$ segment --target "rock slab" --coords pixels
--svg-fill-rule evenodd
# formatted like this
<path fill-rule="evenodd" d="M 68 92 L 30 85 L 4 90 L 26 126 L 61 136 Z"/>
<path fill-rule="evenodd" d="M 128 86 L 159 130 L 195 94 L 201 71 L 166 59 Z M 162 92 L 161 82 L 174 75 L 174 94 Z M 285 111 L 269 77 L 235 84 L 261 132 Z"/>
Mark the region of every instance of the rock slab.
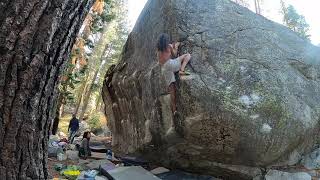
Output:
<path fill-rule="evenodd" d="M 266 180 L 310 180 L 312 179 L 310 175 L 309 174 L 305 172 L 292 173 L 284 172 L 275 170 L 271 170 L 266 174 L 265 179 Z"/>

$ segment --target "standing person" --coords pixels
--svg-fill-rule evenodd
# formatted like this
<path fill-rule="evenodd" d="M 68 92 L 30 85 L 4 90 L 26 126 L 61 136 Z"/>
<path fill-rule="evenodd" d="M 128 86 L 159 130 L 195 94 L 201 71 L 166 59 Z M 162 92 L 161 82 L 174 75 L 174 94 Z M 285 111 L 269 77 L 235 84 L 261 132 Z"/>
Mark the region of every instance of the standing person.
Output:
<path fill-rule="evenodd" d="M 91 150 L 89 146 L 90 142 L 91 133 L 90 131 L 86 131 L 85 133 L 84 131 L 82 142 L 81 140 L 81 144 L 79 150 L 79 157 L 81 157 L 85 159 L 87 159 L 88 156 L 91 156 Z"/>
<path fill-rule="evenodd" d="M 75 114 L 73 114 L 72 119 L 70 121 L 68 129 L 69 135 L 69 141 L 72 145 L 75 136 L 79 128 L 79 120 L 77 119 Z"/>
<path fill-rule="evenodd" d="M 158 41 L 157 45 L 158 57 L 158 61 L 161 67 L 161 72 L 166 82 L 167 87 L 170 94 L 171 100 L 171 104 L 172 112 L 174 116 L 177 115 L 176 100 L 176 80 L 174 74 L 174 73 L 179 72 L 180 77 L 181 76 L 186 75 L 190 75 L 189 74 L 185 72 L 185 68 L 191 58 L 191 57 L 190 53 L 184 54 L 174 59 L 170 58 L 172 54 L 176 55 L 179 44 L 179 43 L 170 44 L 170 40 L 169 35 L 164 33 L 160 35 Z"/>

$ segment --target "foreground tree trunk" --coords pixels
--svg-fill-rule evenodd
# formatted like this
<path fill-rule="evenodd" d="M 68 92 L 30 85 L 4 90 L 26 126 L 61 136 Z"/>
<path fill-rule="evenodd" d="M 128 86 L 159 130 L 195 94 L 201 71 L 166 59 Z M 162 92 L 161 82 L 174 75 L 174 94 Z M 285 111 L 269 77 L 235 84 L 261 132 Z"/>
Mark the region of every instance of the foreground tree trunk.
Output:
<path fill-rule="evenodd" d="M 0 177 L 5 180 L 28 179 L 48 179 L 47 164 L 47 144 L 49 133 L 49 127 L 55 115 L 53 106 L 56 99 L 58 78 L 65 66 L 78 31 L 84 19 L 94 0 L 30 0 L 26 1 L 18 0 L 1 0 L 0 7 L 0 143 Z"/>

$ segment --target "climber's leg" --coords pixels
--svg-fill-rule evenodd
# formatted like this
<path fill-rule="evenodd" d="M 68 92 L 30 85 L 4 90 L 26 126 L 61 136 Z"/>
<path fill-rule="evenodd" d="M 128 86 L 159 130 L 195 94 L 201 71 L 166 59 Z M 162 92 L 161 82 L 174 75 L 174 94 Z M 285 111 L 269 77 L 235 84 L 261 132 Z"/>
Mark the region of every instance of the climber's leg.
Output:
<path fill-rule="evenodd" d="M 171 83 L 169 86 L 169 90 L 171 102 L 171 105 L 172 113 L 175 113 L 177 109 L 176 108 L 176 88 L 175 83 Z"/>
<path fill-rule="evenodd" d="M 185 68 L 189 61 L 190 61 L 191 57 L 192 56 L 188 53 L 189 54 L 185 54 L 179 57 L 179 60 L 180 58 L 182 64 L 179 72 L 180 75 L 187 75 L 185 71 Z"/>

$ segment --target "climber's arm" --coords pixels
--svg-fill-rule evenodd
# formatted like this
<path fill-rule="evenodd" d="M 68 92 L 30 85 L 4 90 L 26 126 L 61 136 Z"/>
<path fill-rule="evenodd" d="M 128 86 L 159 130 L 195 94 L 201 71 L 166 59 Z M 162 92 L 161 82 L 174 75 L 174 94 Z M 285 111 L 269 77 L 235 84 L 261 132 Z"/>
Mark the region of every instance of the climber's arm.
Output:
<path fill-rule="evenodd" d="M 175 56 L 175 51 L 174 44 L 169 44 L 169 48 L 172 55 Z"/>
<path fill-rule="evenodd" d="M 174 42 L 171 44 L 169 44 L 169 46 L 171 53 L 173 57 L 177 57 L 178 53 L 179 45 L 180 47 L 180 42 Z"/>

